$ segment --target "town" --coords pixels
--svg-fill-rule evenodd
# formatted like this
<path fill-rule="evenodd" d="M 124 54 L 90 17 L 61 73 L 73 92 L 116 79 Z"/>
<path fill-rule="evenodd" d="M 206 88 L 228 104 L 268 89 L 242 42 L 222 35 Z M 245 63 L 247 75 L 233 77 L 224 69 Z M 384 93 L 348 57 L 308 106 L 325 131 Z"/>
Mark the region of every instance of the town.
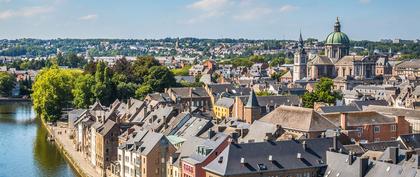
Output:
<path fill-rule="evenodd" d="M 35 111 L 41 119 L 49 132 L 48 140 L 57 144 L 81 176 L 138 177 L 163 177 L 284 176 L 303 177 L 323 176 L 366 177 L 414 177 L 420 175 L 420 157 L 417 153 L 420 146 L 420 61 L 414 53 L 357 46 L 345 32 L 338 17 L 331 24 L 331 33 L 321 42 L 310 39 L 305 40 L 302 33 L 293 41 L 222 40 L 176 39 L 141 41 L 118 41 L 114 43 L 89 41 L 73 49 L 77 53 L 49 50 L 40 57 L 32 57 L 29 51 L 10 49 L 16 43 L 32 41 L 28 39 L 20 41 L 1 41 L 3 48 L 0 53 L 7 56 L 0 57 L 2 65 L 1 71 L 11 77 L 8 88 L 1 88 L 2 97 L 32 100 Z M 391 46 L 408 45 L 419 46 L 418 41 L 396 39 L 380 41 Z M 52 40 L 41 45 L 48 48 L 66 40 Z M 117 56 L 110 56 L 117 51 L 124 52 Z"/>

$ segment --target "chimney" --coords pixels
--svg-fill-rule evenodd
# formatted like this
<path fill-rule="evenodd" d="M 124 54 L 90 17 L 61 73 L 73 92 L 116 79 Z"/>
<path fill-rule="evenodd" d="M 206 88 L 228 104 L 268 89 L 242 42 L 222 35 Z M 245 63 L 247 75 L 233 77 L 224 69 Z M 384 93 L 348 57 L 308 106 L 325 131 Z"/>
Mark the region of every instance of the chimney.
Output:
<path fill-rule="evenodd" d="M 231 135 L 231 143 L 237 143 L 238 141 L 238 133 L 236 132 L 232 132 Z"/>
<path fill-rule="evenodd" d="M 243 166 L 246 162 L 244 157 L 241 157 L 240 162 Z"/>
<path fill-rule="evenodd" d="M 333 151 L 337 152 L 338 148 L 338 142 L 337 137 L 335 134 L 333 137 L 333 148 L 332 146 Z"/>
<path fill-rule="evenodd" d="M 147 106 L 144 106 L 143 110 L 144 108 L 143 112 L 144 110 L 143 117 L 143 118 L 147 117 Z"/>
<path fill-rule="evenodd" d="M 399 124 L 405 121 L 405 116 L 396 116 L 395 119 L 396 124 L 397 122 L 397 127 L 398 125 Z"/>
<path fill-rule="evenodd" d="M 416 156 L 417 168 L 418 169 L 420 169 L 420 156 L 417 154 Z"/>
<path fill-rule="evenodd" d="M 340 120 L 340 125 L 343 130 L 347 130 L 348 113 L 341 113 Z"/>
<path fill-rule="evenodd" d="M 226 128 L 226 126 L 219 125 L 217 128 L 218 133 L 219 132 L 223 132 Z"/>
<path fill-rule="evenodd" d="M 297 153 L 297 157 L 298 159 L 302 159 L 302 154 L 301 153 Z"/>
<path fill-rule="evenodd" d="M 164 128 L 166 129 L 168 126 L 168 124 L 166 116 L 163 116 L 163 120 Z"/>
<path fill-rule="evenodd" d="M 353 152 L 349 152 L 348 156 L 348 160 L 347 160 L 349 165 L 352 165 L 353 164 L 353 160 L 354 156 L 353 158 Z"/>
<path fill-rule="evenodd" d="M 306 141 L 303 141 L 302 144 L 303 150 L 306 151 L 307 150 L 307 146 Z"/>
<path fill-rule="evenodd" d="M 208 132 L 208 138 L 211 139 L 213 138 L 215 134 L 216 134 L 214 130 L 210 129 Z"/>
<path fill-rule="evenodd" d="M 244 138 L 247 134 L 248 133 L 248 129 L 244 128 L 242 128 L 241 131 L 241 137 Z"/>
<path fill-rule="evenodd" d="M 265 137 L 264 140 L 267 141 L 271 141 L 273 137 L 272 133 L 265 133 Z"/>
<path fill-rule="evenodd" d="M 389 158 L 393 164 L 397 164 L 398 162 L 399 151 L 398 147 L 390 147 L 389 150 Z"/>
<path fill-rule="evenodd" d="M 363 177 L 365 176 L 368 169 L 369 163 L 369 158 L 367 157 L 361 157 L 359 163 L 360 167 L 359 168 L 359 177 Z"/>
<path fill-rule="evenodd" d="M 273 162 L 273 156 L 271 155 L 269 155 L 268 160 L 271 162 Z"/>

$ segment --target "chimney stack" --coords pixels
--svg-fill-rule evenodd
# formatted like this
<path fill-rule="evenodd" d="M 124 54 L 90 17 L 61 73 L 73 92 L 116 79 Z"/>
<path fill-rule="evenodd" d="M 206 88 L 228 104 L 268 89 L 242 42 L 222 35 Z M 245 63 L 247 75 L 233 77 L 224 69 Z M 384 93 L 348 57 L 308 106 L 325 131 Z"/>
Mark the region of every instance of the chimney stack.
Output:
<path fill-rule="evenodd" d="M 340 125 L 343 130 L 347 130 L 348 113 L 341 113 L 340 120 Z"/>
<path fill-rule="evenodd" d="M 348 155 L 348 164 L 351 165 L 353 164 L 353 160 L 354 156 L 353 158 L 353 152 L 350 151 Z"/>
<path fill-rule="evenodd" d="M 307 146 L 306 141 L 303 141 L 302 144 L 303 150 L 306 151 L 307 150 Z"/>
<path fill-rule="evenodd" d="M 360 167 L 359 165 L 359 177 L 363 177 L 365 176 L 368 169 L 369 163 L 369 158 L 367 157 L 361 157 L 359 163 Z"/>
<path fill-rule="evenodd" d="M 210 129 L 208 132 L 208 138 L 211 139 L 216 135 L 214 134 L 216 134 L 214 130 Z"/>
<path fill-rule="evenodd" d="M 333 137 L 333 145 L 332 149 L 336 152 L 337 152 L 338 148 L 337 136 L 335 134 Z"/>
<path fill-rule="evenodd" d="M 398 147 L 390 147 L 389 150 L 389 158 L 393 164 L 397 164 L 398 163 L 399 151 Z"/>

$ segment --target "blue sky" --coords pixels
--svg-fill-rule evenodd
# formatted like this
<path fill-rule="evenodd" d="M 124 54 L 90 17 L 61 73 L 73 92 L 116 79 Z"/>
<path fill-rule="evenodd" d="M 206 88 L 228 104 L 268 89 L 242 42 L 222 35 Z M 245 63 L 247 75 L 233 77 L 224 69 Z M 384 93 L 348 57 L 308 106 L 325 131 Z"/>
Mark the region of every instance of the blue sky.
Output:
<path fill-rule="evenodd" d="M 391 0 L 0 0 L 0 38 L 12 39 L 23 38 L 128 38 L 143 39 L 173 37 L 226 38 L 273 39 L 297 39 L 299 30 L 302 30 L 304 38 L 312 37 L 324 40 L 327 34 L 332 31 L 336 16 L 340 17 L 342 24 L 342 31 L 348 34 L 351 39 L 358 40 L 366 39 L 375 40 L 386 38 L 420 39 L 420 0 L 405 0 L 401 1 Z"/>

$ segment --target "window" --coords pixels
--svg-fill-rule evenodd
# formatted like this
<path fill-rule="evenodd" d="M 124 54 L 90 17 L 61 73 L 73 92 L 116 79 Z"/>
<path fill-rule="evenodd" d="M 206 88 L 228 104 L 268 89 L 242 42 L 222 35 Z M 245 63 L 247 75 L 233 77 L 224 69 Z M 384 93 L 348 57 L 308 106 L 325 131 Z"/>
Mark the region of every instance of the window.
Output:
<path fill-rule="evenodd" d="M 358 137 L 362 137 L 363 129 L 362 127 L 357 127 L 357 135 Z"/>
<path fill-rule="evenodd" d="M 392 125 L 391 126 L 391 132 L 396 132 L 396 128 L 397 129 L 395 124 L 394 124 Z"/>
<path fill-rule="evenodd" d="M 374 133 L 380 133 L 380 126 L 374 126 Z"/>

